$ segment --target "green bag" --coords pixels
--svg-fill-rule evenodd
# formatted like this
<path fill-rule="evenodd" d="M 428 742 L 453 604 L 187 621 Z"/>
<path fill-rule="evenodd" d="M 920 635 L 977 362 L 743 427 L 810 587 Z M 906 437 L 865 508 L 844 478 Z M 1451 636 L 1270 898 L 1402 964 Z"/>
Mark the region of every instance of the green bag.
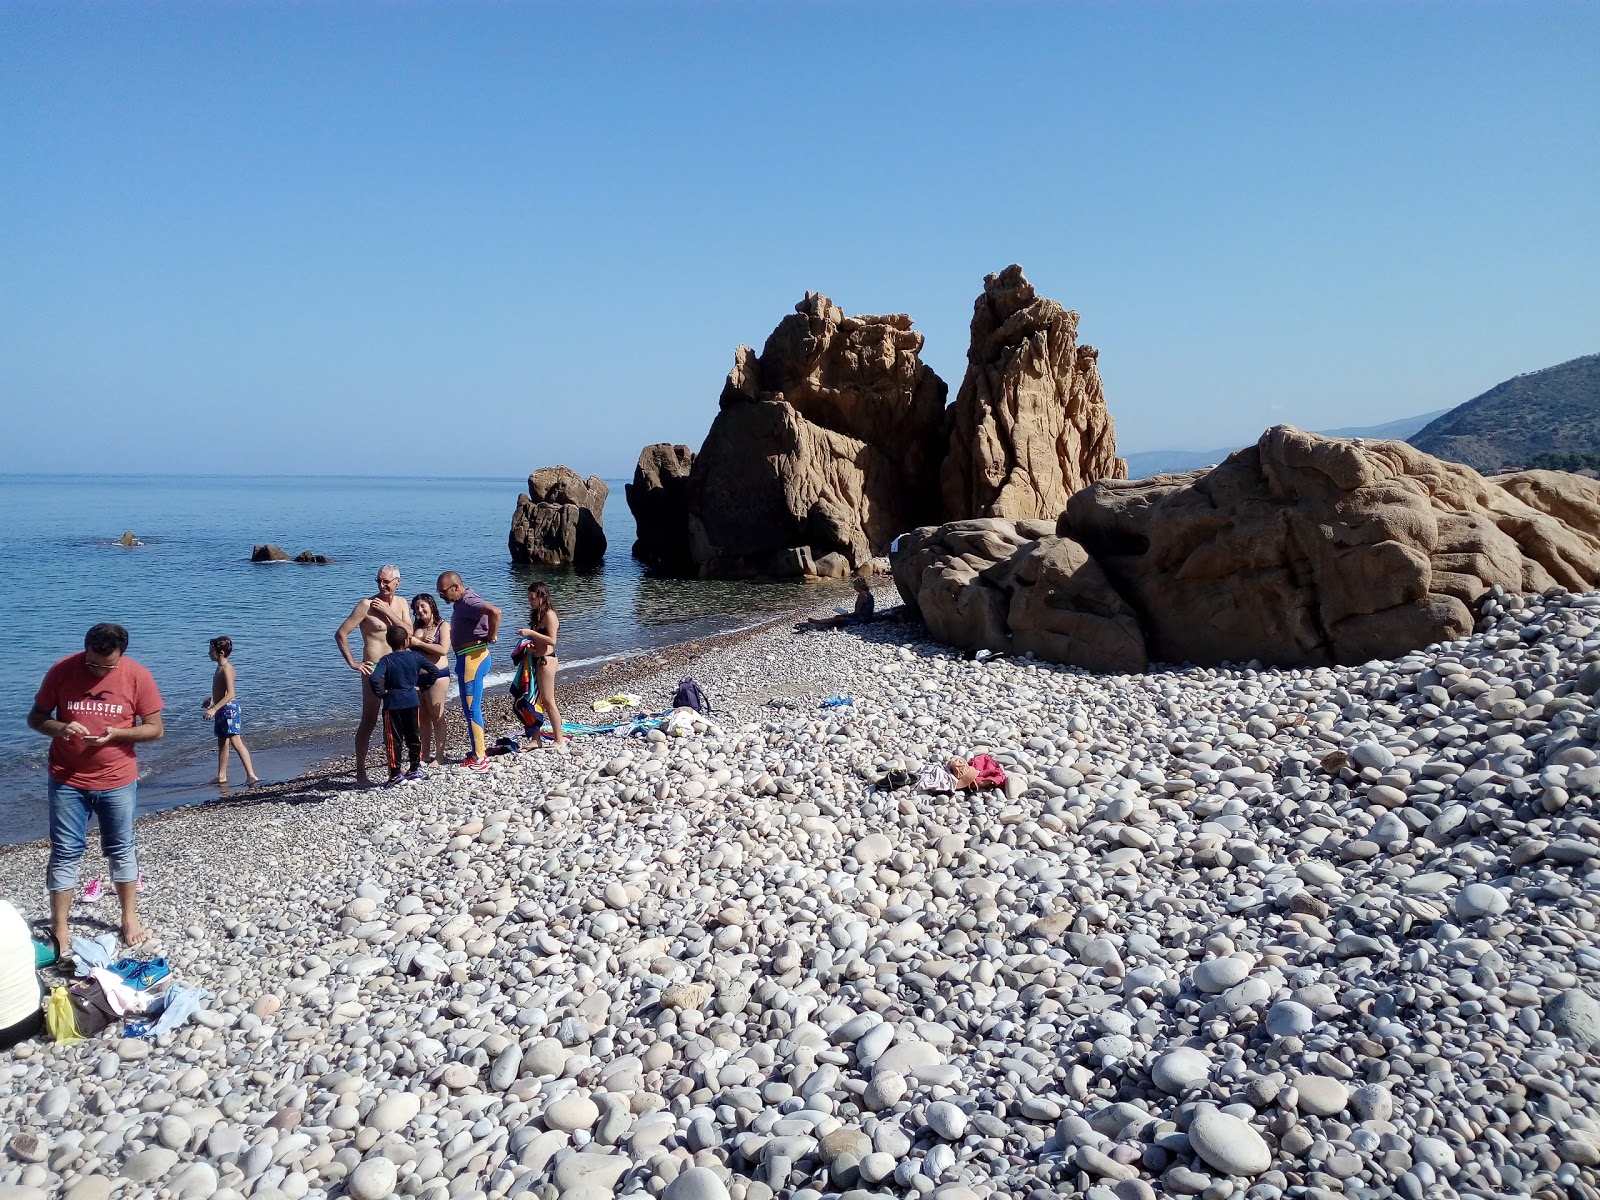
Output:
<path fill-rule="evenodd" d="M 35 965 L 37 969 L 52 965 L 57 962 L 60 956 L 53 933 L 48 933 L 48 944 L 37 937 L 32 938 L 35 954 Z"/>

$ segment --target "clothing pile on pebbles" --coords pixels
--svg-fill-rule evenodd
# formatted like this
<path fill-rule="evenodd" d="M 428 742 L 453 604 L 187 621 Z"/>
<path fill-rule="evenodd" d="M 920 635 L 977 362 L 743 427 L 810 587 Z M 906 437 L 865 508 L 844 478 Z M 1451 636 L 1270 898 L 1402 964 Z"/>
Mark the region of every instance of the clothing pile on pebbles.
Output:
<path fill-rule="evenodd" d="M 131 1040 L 24 1046 L 0 1070 L 6 1197 L 540 1198 L 1015 1197 L 1595 1197 L 1600 1156 L 1600 1046 L 1599 594 L 1489 598 L 1477 635 L 1398 660 L 1342 669 L 1193 669 L 1111 678 L 1005 659 L 971 662 L 929 644 L 895 645 L 896 625 L 803 636 L 768 631 L 696 665 L 697 678 L 728 707 L 721 736 L 669 741 L 579 740 L 572 757 L 526 754 L 481 777 L 455 771 L 399 792 L 342 796 L 319 808 L 191 814 L 146 838 L 154 912 L 177 977 L 217 993 L 211 1009 L 158 1046 Z M 1011 772 L 1005 790 L 953 799 L 868 788 L 885 771 L 982 751 Z M 3 860 L 7 887 L 39 864 L 32 850 Z M 830 691 L 855 695 L 853 708 L 816 709 Z"/>

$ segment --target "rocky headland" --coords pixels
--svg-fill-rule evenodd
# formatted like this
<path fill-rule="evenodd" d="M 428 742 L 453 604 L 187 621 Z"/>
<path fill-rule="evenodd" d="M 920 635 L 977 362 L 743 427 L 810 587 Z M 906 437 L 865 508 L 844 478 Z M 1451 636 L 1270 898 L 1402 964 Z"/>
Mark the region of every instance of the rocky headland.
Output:
<path fill-rule="evenodd" d="M 1593 354 L 1509 379 L 1440 416 L 1407 439 L 1428 454 L 1460 462 L 1486 472 L 1543 465 L 1545 460 L 1562 460 L 1592 469 L 1600 466 L 1600 354 Z"/>

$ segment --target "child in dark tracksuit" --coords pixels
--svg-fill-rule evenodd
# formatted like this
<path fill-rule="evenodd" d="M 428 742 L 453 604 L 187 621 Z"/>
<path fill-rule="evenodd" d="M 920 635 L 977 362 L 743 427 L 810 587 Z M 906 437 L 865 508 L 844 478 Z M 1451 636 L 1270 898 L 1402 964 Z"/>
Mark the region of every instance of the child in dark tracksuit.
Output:
<path fill-rule="evenodd" d="M 404 741 L 411 765 L 404 778 L 417 779 L 420 774 L 419 686 L 424 690 L 444 676 L 418 652 L 408 648 L 409 631 L 400 625 L 391 625 L 385 636 L 391 651 L 377 662 L 369 678 L 369 687 L 382 700 L 384 709 L 384 736 L 389 772 L 388 784 L 392 786 L 401 780 L 399 744 Z"/>

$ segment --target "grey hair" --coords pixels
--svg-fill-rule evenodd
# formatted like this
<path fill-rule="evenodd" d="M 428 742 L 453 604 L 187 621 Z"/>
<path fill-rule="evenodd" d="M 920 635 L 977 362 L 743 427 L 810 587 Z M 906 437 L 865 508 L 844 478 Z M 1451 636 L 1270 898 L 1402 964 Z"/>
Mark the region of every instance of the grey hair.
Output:
<path fill-rule="evenodd" d="M 377 573 L 377 577 L 380 578 L 387 572 L 393 572 L 396 577 L 400 577 L 401 572 L 397 566 L 391 563 L 387 563 L 380 567 Z"/>

